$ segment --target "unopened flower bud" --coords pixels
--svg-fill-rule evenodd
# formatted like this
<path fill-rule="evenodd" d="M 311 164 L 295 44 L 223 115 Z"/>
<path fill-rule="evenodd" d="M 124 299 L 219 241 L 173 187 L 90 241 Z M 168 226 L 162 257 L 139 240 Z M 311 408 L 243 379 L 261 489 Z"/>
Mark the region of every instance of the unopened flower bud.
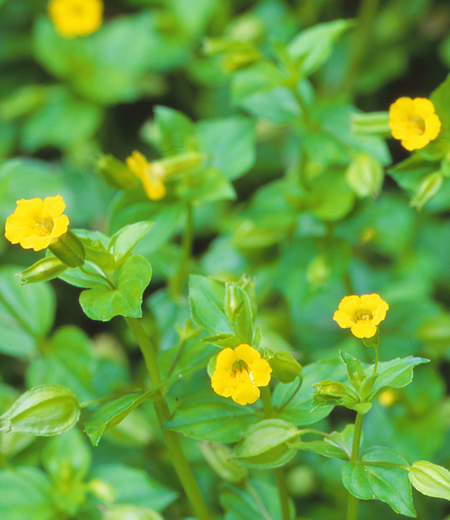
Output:
<path fill-rule="evenodd" d="M 247 469 L 240 464 L 233 456 L 231 450 L 225 445 L 204 441 L 199 446 L 206 460 L 213 470 L 223 479 L 234 484 L 239 484 L 247 478 L 248 474 Z"/>
<path fill-rule="evenodd" d="M 0 429 L 20 433 L 27 433 L 42 436 L 50 436 L 60 434 L 72 428 L 78 420 L 80 413 L 79 403 L 71 391 L 63 386 L 54 384 L 44 384 L 33 388 L 21 396 L 0 418 Z"/>
<path fill-rule="evenodd" d="M 390 135 L 391 132 L 389 124 L 389 112 L 374 112 L 372 113 L 353 113 L 351 116 L 351 129 L 353 134 L 360 135 L 378 135 L 385 136 Z"/>
<path fill-rule="evenodd" d="M 359 153 L 353 159 L 346 172 L 346 181 L 359 197 L 365 197 L 371 195 L 373 196 L 379 193 L 384 177 L 384 170 L 382 164 L 377 160 L 365 153 Z"/>
<path fill-rule="evenodd" d="M 121 189 L 131 189 L 136 183 L 136 177 L 125 164 L 111 155 L 104 155 L 97 161 L 97 169 L 101 174 L 108 185 L 114 188 Z"/>
<path fill-rule="evenodd" d="M 280 352 L 275 352 L 269 357 L 267 359 L 273 371 L 273 375 L 282 383 L 284 384 L 293 382 L 297 377 L 301 377 L 302 367 L 293 357 L 289 352 L 279 351 Z"/>
<path fill-rule="evenodd" d="M 429 200 L 437 194 L 441 187 L 443 182 L 443 176 L 441 172 L 436 172 L 427 176 L 420 185 L 410 203 L 410 206 L 416 208 L 420 210 Z"/>
<path fill-rule="evenodd" d="M 49 245 L 50 251 L 65 264 L 69 267 L 75 268 L 84 264 L 85 254 L 85 250 L 81 241 L 72 231 L 68 230 L 65 234 L 60 237 L 57 241 Z"/>
<path fill-rule="evenodd" d="M 57 257 L 47 257 L 40 260 L 20 273 L 19 273 L 21 280 L 23 286 L 25 284 L 52 280 L 57 277 L 65 271 L 68 267 L 65 263 L 61 262 Z"/>

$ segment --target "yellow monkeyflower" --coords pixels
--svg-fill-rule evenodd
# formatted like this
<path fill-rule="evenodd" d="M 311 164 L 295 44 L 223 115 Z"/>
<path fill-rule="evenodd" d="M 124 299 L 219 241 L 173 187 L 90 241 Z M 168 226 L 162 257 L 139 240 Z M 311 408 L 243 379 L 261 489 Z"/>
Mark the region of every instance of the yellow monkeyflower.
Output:
<path fill-rule="evenodd" d="M 211 384 L 214 391 L 219 395 L 226 397 L 230 397 L 237 403 L 243 405 L 254 403 L 260 396 L 260 391 L 258 387 L 269 385 L 272 370 L 269 364 L 266 360 L 262 359 L 260 354 L 257 350 L 246 344 L 241 344 L 234 350 L 227 348 L 221 351 L 217 357 L 215 371 L 211 379 Z"/>
<path fill-rule="evenodd" d="M 50 0 L 48 4 L 48 12 L 56 31 L 61 35 L 68 38 L 79 36 L 86 36 L 98 30 L 102 23 L 103 11 L 104 8 L 102 0 Z"/>
<path fill-rule="evenodd" d="M 69 221 L 68 217 L 62 214 L 65 208 L 65 204 L 61 196 L 60 195 L 53 197 L 48 197 L 43 200 L 38 198 L 27 200 L 22 199 L 17 202 L 17 207 L 14 213 L 7 218 L 5 229 L 5 236 L 11 243 L 15 244 L 19 243 L 23 248 L 38 251 L 46 248 L 51 244 L 57 241 L 59 237 L 67 232 Z"/>
<path fill-rule="evenodd" d="M 166 194 L 166 189 L 162 179 L 165 174 L 165 168 L 159 163 L 149 163 L 143 154 L 137 151 L 133 151 L 131 156 L 126 159 L 126 163 L 128 167 L 141 181 L 148 197 L 152 200 L 161 200 Z"/>
<path fill-rule="evenodd" d="M 377 294 L 363 295 L 360 297 L 356 295 L 347 296 L 342 299 L 337 310 L 334 314 L 333 318 L 341 328 L 351 328 L 351 332 L 358 338 L 371 338 L 376 334 L 379 323 L 385 318 L 389 305 Z"/>
<path fill-rule="evenodd" d="M 435 111 L 434 105 L 429 99 L 423 98 L 418 98 L 412 99 L 408 97 L 401 97 L 390 106 L 389 115 L 389 125 L 394 138 L 400 140 L 403 147 L 410 151 L 423 148 L 431 141 L 437 137 L 441 128 L 441 122 Z"/>
<path fill-rule="evenodd" d="M 382 406 L 385 407 L 389 407 L 393 405 L 397 399 L 397 396 L 392 389 L 387 389 L 378 396 L 379 401 Z"/>

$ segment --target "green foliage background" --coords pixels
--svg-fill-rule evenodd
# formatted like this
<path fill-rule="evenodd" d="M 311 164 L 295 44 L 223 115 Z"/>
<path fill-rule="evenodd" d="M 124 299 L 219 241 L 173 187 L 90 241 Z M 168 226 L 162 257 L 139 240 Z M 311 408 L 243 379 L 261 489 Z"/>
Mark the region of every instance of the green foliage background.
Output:
<path fill-rule="evenodd" d="M 378 293 L 391 307 L 381 327 L 380 360 L 412 355 L 430 358 L 432 362 L 415 370 L 414 384 L 394 392 L 394 402 L 388 406 L 375 403 L 364 425 L 364 443 L 389 445 L 410 462 L 424 458 L 450 468 L 450 404 L 448 393 L 450 350 L 450 185 L 445 177 L 440 191 L 419 211 L 407 204 L 423 178 L 437 169 L 432 152 L 419 163 L 384 171 L 410 156 L 396 141 L 351 133 L 351 113 L 386 111 L 399 96 L 428 97 L 445 80 L 450 64 L 450 7 L 445 0 L 395 0 L 360 2 L 353 0 L 121 0 L 107 2 L 103 28 L 87 38 L 64 39 L 54 31 L 42 0 L 0 0 L 0 212 L 2 223 L 14 211 L 16 199 L 63 195 L 72 229 L 87 228 L 110 236 L 124 226 L 145 220 L 155 223 L 134 251 L 151 262 L 154 278 L 144 294 L 145 327 L 157 346 L 164 374 L 170 371 L 181 337 L 188 338 L 168 395 L 177 411 L 167 426 L 186 434 L 185 447 L 206 500 L 218 519 L 260 520 L 262 508 L 274 520 L 281 518 L 271 473 L 253 469 L 248 487 L 221 482 L 203 458 L 196 439 L 233 443 L 255 419 L 248 409 L 213 395 L 205 366 L 218 349 L 190 332 L 187 285 L 179 273 L 186 202 L 194 203 L 194 246 L 188 272 L 231 282 L 245 274 L 255 278 L 263 348 L 291 352 L 300 363 L 327 362 L 330 378 L 339 377 L 334 361 L 340 348 L 369 363 L 373 353 L 331 319 L 343 295 Z M 151 405 L 145 402 L 92 448 L 77 429 L 49 440 L 25 435 L 0 433 L 0 516 L 8 520 L 103 519 L 101 504 L 147 507 L 170 520 L 190 516 L 170 464 L 165 457 Z M 15 274 L 36 261 L 38 256 L 0 239 L 0 413 L 28 388 L 45 382 L 66 385 L 83 402 L 148 387 L 139 352 L 118 317 L 107 323 L 88 321 L 77 302 L 80 291 L 59 280 L 21 287 Z M 106 185 L 97 165 L 103 153 L 123 160 L 136 148 L 154 161 L 194 150 L 208 155 L 209 164 L 201 178 L 168 185 L 169 196 L 159 202 L 148 201 L 140 186 L 124 192 Z M 285 467 L 299 519 L 341 519 L 346 504 L 340 477 L 342 462 L 301 451 Z M 323 366 L 317 378 L 306 372 L 302 392 L 281 419 L 306 425 L 314 382 L 323 378 Z M 447 502 L 414 496 L 418 517 L 444 519 L 449 513 Z M 361 503 L 361 517 L 367 520 L 398 517 L 385 503 L 366 501 Z M 317 409 L 313 420 L 328 421 L 328 428 L 341 431 L 352 416 L 337 409 L 329 416 Z M 229 334 L 227 322 L 217 315 L 208 328 L 215 334 Z"/>

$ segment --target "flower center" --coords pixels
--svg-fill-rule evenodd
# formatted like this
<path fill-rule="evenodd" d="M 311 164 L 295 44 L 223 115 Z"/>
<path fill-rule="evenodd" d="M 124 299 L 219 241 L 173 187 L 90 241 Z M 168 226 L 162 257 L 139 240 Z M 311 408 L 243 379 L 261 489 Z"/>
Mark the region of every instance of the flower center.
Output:
<path fill-rule="evenodd" d="M 361 321 L 365 322 L 369 321 L 373 319 L 373 315 L 372 314 L 369 310 L 363 309 L 355 313 L 354 317 L 354 321 L 357 323 Z"/>
<path fill-rule="evenodd" d="M 415 116 L 410 118 L 410 121 L 414 130 L 417 134 L 418 135 L 423 135 L 425 131 L 425 122 L 423 118 L 419 116 Z"/>
<path fill-rule="evenodd" d="M 250 371 L 248 365 L 244 360 L 240 359 L 238 359 L 233 363 L 232 368 L 232 373 L 235 378 L 240 378 L 242 379 L 245 375 L 250 373 Z"/>
<path fill-rule="evenodd" d="M 49 218 L 45 218 L 36 222 L 37 226 L 42 230 L 44 236 L 47 235 L 47 236 L 51 234 L 53 230 L 54 226 L 54 220 Z"/>

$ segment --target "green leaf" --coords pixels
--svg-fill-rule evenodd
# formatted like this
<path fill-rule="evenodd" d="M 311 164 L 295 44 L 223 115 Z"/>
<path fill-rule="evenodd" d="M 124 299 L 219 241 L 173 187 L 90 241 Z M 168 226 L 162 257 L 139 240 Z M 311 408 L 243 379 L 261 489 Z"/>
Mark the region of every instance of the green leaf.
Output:
<path fill-rule="evenodd" d="M 334 44 L 344 31 L 355 25 L 352 20 L 336 20 L 331 22 L 318 24 L 301 32 L 289 45 L 287 50 L 291 57 L 298 61 L 301 73 L 305 76 L 310 75 L 318 69 L 328 60 L 332 53 Z"/>
<path fill-rule="evenodd" d="M 232 185 L 217 168 L 207 168 L 200 171 L 195 171 L 190 175 L 184 176 L 181 181 L 177 183 L 175 190 L 176 194 L 180 199 L 197 202 L 209 202 L 221 200 L 236 199 L 236 194 Z"/>
<path fill-rule="evenodd" d="M 366 371 L 358 359 L 345 352 L 340 351 L 340 356 L 342 360 L 346 366 L 348 374 L 349 379 L 354 389 L 358 392 L 360 388 L 361 384 L 366 378 Z"/>
<path fill-rule="evenodd" d="M 129 255 L 140 240 L 149 232 L 153 225 L 153 223 L 148 221 L 137 222 L 137 223 L 125 226 L 112 236 L 109 244 L 108 249 L 114 257 L 117 263 L 119 260 L 123 261 Z"/>
<path fill-rule="evenodd" d="M 85 440 L 78 429 L 75 428 L 63 434 L 50 439 L 45 446 L 42 452 L 42 462 L 45 469 L 55 483 L 64 481 L 69 484 L 75 481 L 83 481 L 89 472 L 92 457 L 91 452 Z"/>
<path fill-rule="evenodd" d="M 251 119 L 242 117 L 229 117 L 224 119 L 200 121 L 197 125 L 197 133 L 200 144 L 200 150 L 205 152 L 210 155 L 211 165 L 221 171 L 226 178 L 230 180 L 235 180 L 247 172 L 253 165 L 255 161 L 255 132 L 254 123 Z"/>
<path fill-rule="evenodd" d="M 322 441 L 311 441 L 307 442 L 303 441 L 290 442 L 289 445 L 303 451 L 307 451 L 319 454 L 326 457 L 342 459 L 347 461 L 349 458 L 345 451 L 344 451 L 338 446 L 329 441 L 324 440 Z"/>
<path fill-rule="evenodd" d="M 329 377 L 335 379 L 343 379 L 344 375 L 344 368 L 341 363 L 334 361 L 325 361 L 311 364 L 304 367 L 302 372 L 303 382 L 300 389 L 285 408 L 276 416 L 298 426 L 312 424 L 329 415 L 334 406 L 322 406 L 312 410 L 314 389 L 312 385 L 324 377 Z M 273 403 L 276 408 L 283 406 L 286 401 L 294 394 L 298 387 L 298 382 L 296 381 L 286 384 L 278 384 L 273 393 Z"/>
<path fill-rule="evenodd" d="M 20 279 L 18 275 L 20 267 L 3 267 L 0 271 L 0 320 L 1 324 L 0 345 L 0 352 L 12 356 L 25 359 L 30 357 L 37 352 L 39 343 L 46 335 L 53 324 L 55 308 L 55 300 L 53 292 L 49 284 L 44 283 L 21 286 Z"/>
<path fill-rule="evenodd" d="M 261 480 L 251 479 L 246 487 L 235 487 L 227 483 L 223 484 L 223 490 L 220 495 L 219 500 L 226 512 L 225 516 L 225 520 L 256 520 L 269 519 L 278 520 L 282 518 L 279 496 L 276 486 L 271 485 Z M 294 518 L 295 516 L 293 503 L 289 499 L 290 519 Z"/>
<path fill-rule="evenodd" d="M 365 464 L 363 462 L 388 463 L 409 467 L 407 461 L 399 454 L 389 448 L 374 446 L 363 452 L 361 456 L 361 463 L 346 463 L 342 470 L 342 477 L 344 485 L 348 491 L 358 498 L 364 500 L 378 499 L 389 504 L 395 512 L 410 517 L 415 517 L 416 513 L 413 504 L 411 487 L 408 477 L 407 469 L 394 466 L 373 465 Z"/>
<path fill-rule="evenodd" d="M 237 442 L 241 439 L 246 428 L 258 420 L 258 416 L 252 407 L 239 405 L 228 399 L 213 395 L 209 391 L 185 400 L 176 410 L 171 419 L 164 424 L 165 428 L 181 432 L 188 436 L 199 439 L 225 443 Z"/>
<path fill-rule="evenodd" d="M 268 419 L 251 426 L 245 431 L 243 441 L 235 447 L 234 452 L 235 456 L 248 466 L 264 469 L 279 467 L 290 461 L 297 451 L 287 442 L 299 436 L 299 430 L 292 424 L 280 419 Z"/>
<path fill-rule="evenodd" d="M 417 461 L 412 464 L 409 473 L 409 478 L 413 486 L 422 493 L 428 496 L 450 500 L 450 472 L 444 468 L 427 461 Z"/>
<path fill-rule="evenodd" d="M 214 279 L 205 277 L 198 275 L 189 275 L 189 299 L 192 317 L 193 321 L 198 325 L 206 329 L 215 335 L 222 334 L 233 334 L 232 326 L 224 312 L 225 288 L 224 283 Z"/>
<path fill-rule="evenodd" d="M 102 321 L 108 321 L 115 316 L 119 315 L 129 317 L 138 318 L 142 316 L 142 312 L 141 308 L 143 292 L 149 283 L 151 278 L 151 267 L 148 261 L 143 257 L 139 255 L 132 255 L 120 266 L 115 275 L 116 289 L 106 288 L 91 289 L 82 292 L 80 296 L 80 303 L 84 311 L 89 318 Z"/>
<path fill-rule="evenodd" d="M 405 358 L 397 358 L 390 361 L 379 363 L 377 371 L 378 376 L 375 382 L 370 398 L 372 399 L 381 393 L 386 387 L 397 388 L 401 388 L 409 384 L 413 378 L 413 368 L 419 364 L 428 363 L 428 359 L 409 356 Z M 368 371 L 372 370 L 369 366 Z"/>
<path fill-rule="evenodd" d="M 92 382 L 95 371 L 99 369 L 98 363 L 94 357 L 91 341 L 82 330 L 74 326 L 65 326 L 56 331 L 48 344 L 45 357 L 36 357 L 31 363 L 27 373 L 27 383 L 29 387 L 47 383 L 56 383 L 67 387 L 82 400 L 91 400 L 95 398 Z"/>
<path fill-rule="evenodd" d="M 116 504 L 127 504 L 151 508 L 159 512 L 163 510 L 177 499 L 177 492 L 161 484 L 148 476 L 146 472 L 142 470 L 133 468 L 120 464 L 106 464 L 96 468 L 93 473 L 93 478 L 105 481 L 113 487 L 116 494 L 115 501 Z"/>
<path fill-rule="evenodd" d="M 131 393 L 102 405 L 96 410 L 85 424 L 84 429 L 94 446 L 98 445 L 99 441 L 105 432 L 118 424 L 130 413 L 146 399 L 149 395 L 140 393 Z"/>
<path fill-rule="evenodd" d="M 54 519 L 57 513 L 51 499 L 51 489 L 50 484 L 44 473 L 36 468 L 26 467 L 11 469 L 6 469 L 0 470 L 0 488 L 2 491 L 0 494 L 0 510 L 2 513 L 2 520 L 37 520 L 50 520 Z"/>

